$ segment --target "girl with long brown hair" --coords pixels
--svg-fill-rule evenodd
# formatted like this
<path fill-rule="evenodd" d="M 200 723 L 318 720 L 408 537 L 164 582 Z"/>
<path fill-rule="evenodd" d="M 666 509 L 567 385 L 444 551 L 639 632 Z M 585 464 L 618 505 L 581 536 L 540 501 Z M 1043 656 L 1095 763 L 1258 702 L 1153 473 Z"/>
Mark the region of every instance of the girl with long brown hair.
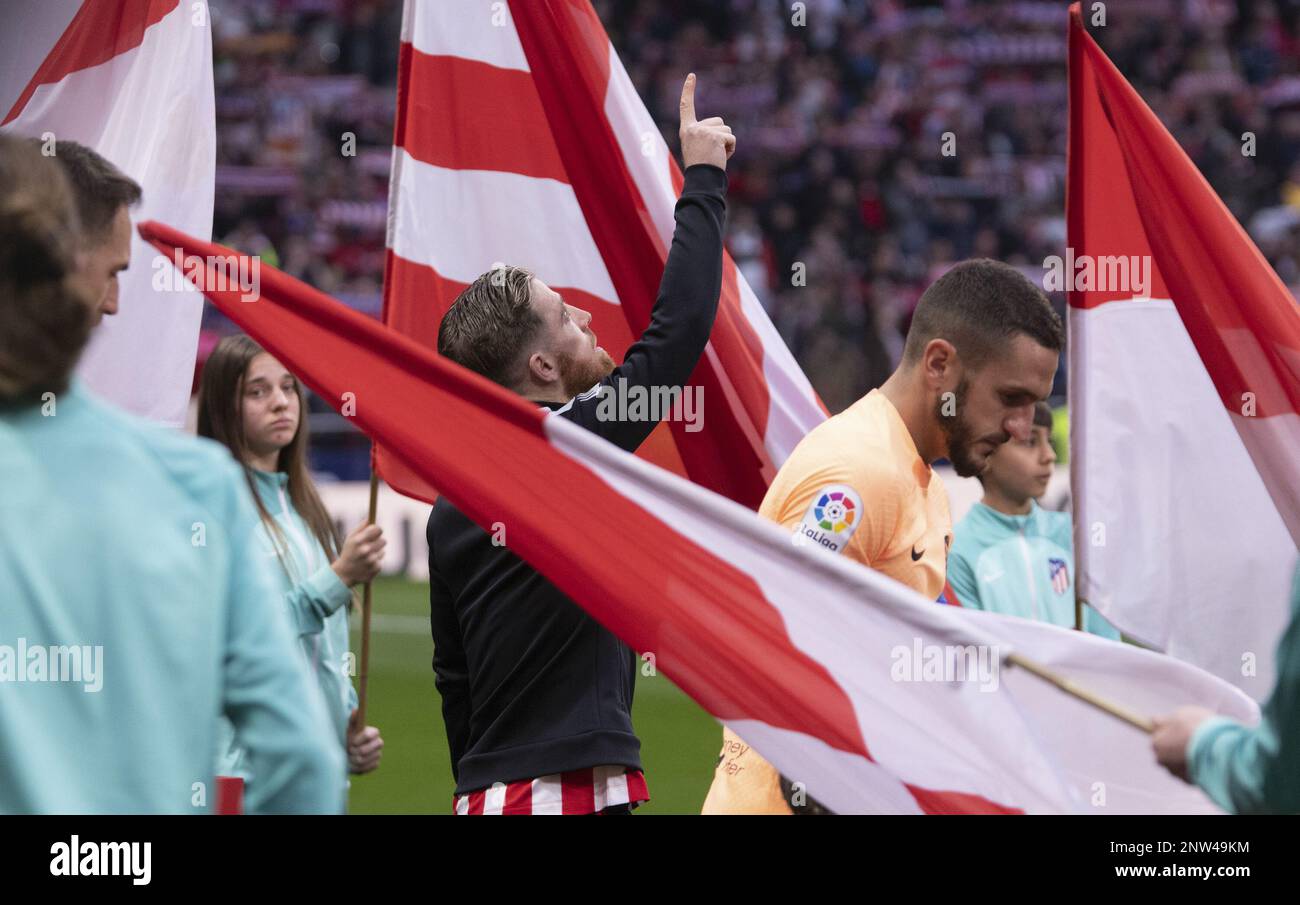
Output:
<path fill-rule="evenodd" d="M 350 679 L 347 618 L 352 586 L 372 579 L 379 571 L 386 542 L 379 527 L 362 523 L 342 543 L 312 481 L 307 464 L 306 400 L 301 383 L 249 336 L 235 335 L 221 339 L 204 366 L 200 389 L 197 432 L 226 445 L 242 467 L 259 514 L 259 523 L 248 527 L 256 532 L 258 549 L 278 561 L 283 593 L 299 635 L 299 641 L 318 684 L 353 773 L 367 773 L 378 765 L 383 743 L 377 729 L 355 725 L 356 694 Z M 218 773 L 257 782 L 247 774 L 238 740 L 232 737 L 219 758 Z"/>

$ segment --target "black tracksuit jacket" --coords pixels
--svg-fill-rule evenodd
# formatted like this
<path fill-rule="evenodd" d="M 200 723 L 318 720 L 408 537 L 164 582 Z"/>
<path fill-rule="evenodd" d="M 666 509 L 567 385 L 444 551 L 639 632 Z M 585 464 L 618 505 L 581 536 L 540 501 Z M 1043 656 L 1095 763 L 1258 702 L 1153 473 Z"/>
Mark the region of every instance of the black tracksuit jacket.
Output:
<path fill-rule="evenodd" d="M 506 782 L 602 765 L 623 765 L 640 769 L 639 743 L 631 723 L 636 654 L 507 547 L 493 545 L 491 536 L 443 498 L 438 499 L 427 524 L 434 665 L 458 795 Z M 686 170 L 682 195 L 675 207 L 675 231 L 650 323 L 641 338 L 629 348 L 623 364 L 597 386 L 565 404 L 545 405 L 627 451 L 635 451 L 657 424 L 650 421 L 601 421 L 596 415 L 602 385 L 685 387 L 706 345 L 715 318 L 721 287 L 726 174 L 716 166 L 694 165 Z"/>

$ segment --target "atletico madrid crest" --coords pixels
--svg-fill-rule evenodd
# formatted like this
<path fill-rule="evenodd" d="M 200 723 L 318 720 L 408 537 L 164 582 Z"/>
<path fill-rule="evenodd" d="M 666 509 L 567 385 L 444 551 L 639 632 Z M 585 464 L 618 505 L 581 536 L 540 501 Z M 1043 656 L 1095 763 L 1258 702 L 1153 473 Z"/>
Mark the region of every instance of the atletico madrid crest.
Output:
<path fill-rule="evenodd" d="M 1070 581 L 1068 566 L 1064 560 L 1059 558 L 1050 558 L 1048 562 L 1050 575 L 1053 587 L 1058 595 L 1063 594 L 1069 589 Z"/>

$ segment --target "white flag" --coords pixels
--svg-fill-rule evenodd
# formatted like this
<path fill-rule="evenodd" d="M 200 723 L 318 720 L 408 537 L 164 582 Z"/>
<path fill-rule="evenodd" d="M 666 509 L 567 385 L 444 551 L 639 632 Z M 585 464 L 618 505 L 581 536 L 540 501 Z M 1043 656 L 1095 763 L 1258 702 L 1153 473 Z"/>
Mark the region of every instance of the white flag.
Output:
<path fill-rule="evenodd" d="M 126 0 L 115 2 L 52 0 L 22 3 L 17 11 L 8 9 L 0 49 L 0 127 L 25 135 L 77 141 L 97 151 L 143 187 L 143 202 L 131 211 L 133 222 L 154 218 L 205 238 L 211 234 L 215 171 L 215 113 L 209 11 L 204 1 Z M 120 276 L 120 311 L 97 327 L 77 372 L 96 394 L 132 412 L 178 427 L 183 423 L 192 385 L 202 307 L 199 294 L 155 291 L 153 284 L 157 254 L 133 235 L 130 268 Z"/>
<path fill-rule="evenodd" d="M 1287 604 L 1300 527 L 1300 308 L 1248 237 L 1160 121 L 1088 35 L 1076 9 L 1070 29 L 1071 104 L 1066 288 L 1069 292 L 1071 430 L 1077 584 L 1083 597 L 1129 635 L 1219 675 L 1261 701 L 1274 685 L 1276 644 L 1288 620 Z"/>
<path fill-rule="evenodd" d="M 260 301 L 244 305 L 237 290 L 207 290 L 212 301 L 331 405 L 342 408 L 345 393 L 371 401 L 355 410 L 356 424 L 424 480 L 436 479 L 459 510 L 482 526 L 509 524 L 509 547 L 716 717 L 733 728 L 795 783 L 836 812 L 971 813 L 1129 813 L 1214 811 L 1207 797 L 1156 765 L 1148 735 L 1003 662 L 1014 650 L 1143 715 L 1164 713 L 1181 704 L 1200 704 L 1247 723 L 1258 718 L 1258 708 L 1232 685 L 1170 657 L 1056 626 L 938 604 L 894 580 L 815 545 L 796 545 L 791 534 L 736 503 L 630 454 L 555 413 L 548 412 L 268 266 L 262 266 Z M 144 228 L 161 252 L 225 256 L 227 250 L 151 223 Z"/>

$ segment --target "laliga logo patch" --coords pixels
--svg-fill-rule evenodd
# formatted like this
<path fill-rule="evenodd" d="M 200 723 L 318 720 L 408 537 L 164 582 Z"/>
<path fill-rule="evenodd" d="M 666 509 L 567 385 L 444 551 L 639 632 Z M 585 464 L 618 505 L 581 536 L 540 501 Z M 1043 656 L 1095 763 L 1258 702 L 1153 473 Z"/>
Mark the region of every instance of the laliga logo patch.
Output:
<path fill-rule="evenodd" d="M 816 544 L 834 552 L 841 552 L 860 523 L 862 512 L 861 498 L 853 489 L 845 485 L 829 485 L 818 492 L 803 519 L 794 531 L 794 542 L 798 545 Z"/>

